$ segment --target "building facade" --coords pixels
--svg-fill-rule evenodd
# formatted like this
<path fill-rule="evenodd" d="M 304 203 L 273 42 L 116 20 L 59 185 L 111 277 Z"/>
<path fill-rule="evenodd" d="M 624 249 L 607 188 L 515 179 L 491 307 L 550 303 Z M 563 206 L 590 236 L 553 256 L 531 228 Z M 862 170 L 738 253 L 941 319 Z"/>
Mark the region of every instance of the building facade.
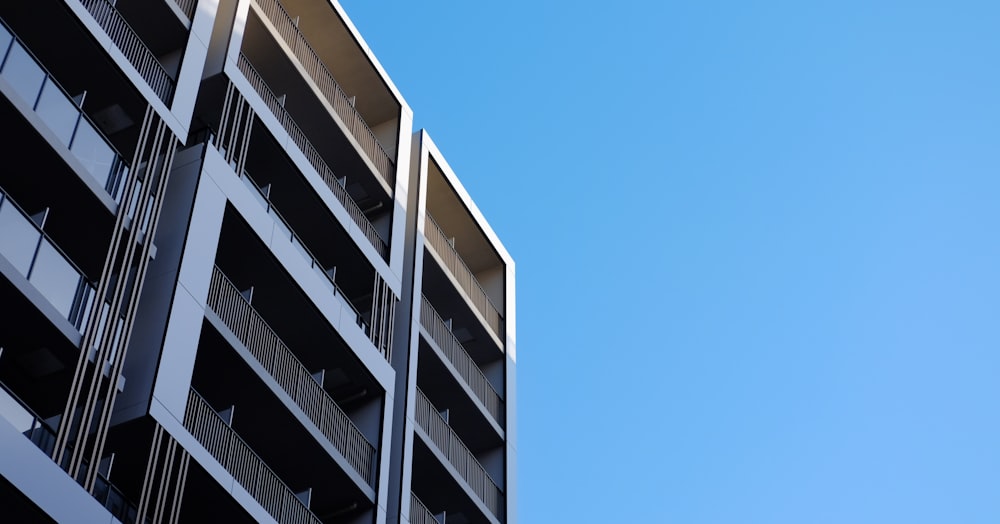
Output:
<path fill-rule="evenodd" d="M 0 4 L 0 106 L 6 167 L 0 174 L 0 292 L 5 317 L 0 325 L 0 501 L 7 522 L 509 523 L 516 522 L 516 372 L 514 262 L 426 131 L 412 132 L 412 112 L 336 0 L 31 0 Z"/>

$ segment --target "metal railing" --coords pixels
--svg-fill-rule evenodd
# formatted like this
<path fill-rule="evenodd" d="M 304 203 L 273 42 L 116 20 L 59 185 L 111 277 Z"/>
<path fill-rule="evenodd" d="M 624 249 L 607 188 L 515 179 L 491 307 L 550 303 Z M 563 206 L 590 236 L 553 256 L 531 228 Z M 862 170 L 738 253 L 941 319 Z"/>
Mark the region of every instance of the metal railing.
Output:
<path fill-rule="evenodd" d="M 240 53 L 238 66 L 252 87 L 262 99 L 318 174 L 337 199 L 344 207 L 366 237 L 383 259 L 388 258 L 388 248 L 385 242 L 360 208 L 339 181 L 336 176 L 291 117 L 260 75 L 245 56 Z"/>
<path fill-rule="evenodd" d="M 79 0 L 134 67 L 164 103 L 170 104 L 174 89 L 174 81 L 157 59 L 114 6 L 106 0 Z"/>
<path fill-rule="evenodd" d="M 426 433 L 434 443 L 437 448 L 446 456 L 452 465 L 466 481 L 469 486 L 479 497 L 493 515 L 502 520 L 503 516 L 503 495 L 500 489 L 482 466 L 423 393 L 417 388 L 417 397 L 415 418 L 417 423 Z"/>
<path fill-rule="evenodd" d="M 323 524 L 296 495 L 264 462 L 211 406 L 193 389 L 190 389 L 189 396 L 184 418 L 184 426 L 205 448 L 263 508 L 280 523 L 298 523 Z"/>
<path fill-rule="evenodd" d="M 451 273 L 459 283 L 494 333 L 500 340 L 504 340 L 503 331 L 502 316 L 479 282 L 468 267 L 438 223 L 427 212 L 426 217 L 425 237 L 444 262 Z"/>
<path fill-rule="evenodd" d="M 218 267 L 214 267 L 208 298 L 208 305 L 301 409 L 302 411 L 345 458 L 369 486 L 373 485 L 374 476 L 375 450 L 347 415 L 315 380 L 312 375 L 222 272 Z"/>
<path fill-rule="evenodd" d="M 29 92 L 20 91 L 32 109 L 50 128 L 53 133 L 83 165 L 86 170 L 116 202 L 122 203 L 121 182 L 128 176 L 129 164 L 111 142 L 74 99 L 48 71 L 42 63 L 10 29 L 7 25 L 0 20 L 0 32 L 4 31 L 11 35 L 10 43 L 0 51 L 0 77 L 6 76 L 11 62 L 17 60 L 12 56 L 23 50 L 25 60 L 32 61 L 36 69 L 34 76 L 28 72 L 22 63 L 13 73 L 21 85 L 31 85 L 35 88 Z"/>
<path fill-rule="evenodd" d="M 197 4 L 197 0 L 170 0 L 186 15 L 189 22 L 193 22 L 195 11 Z"/>
<path fill-rule="evenodd" d="M 417 497 L 416 495 L 411 492 L 411 500 L 409 520 L 410 524 L 442 524 L 437 519 Z"/>
<path fill-rule="evenodd" d="M 498 424 L 502 422 L 502 402 L 498 393 L 493 387 L 484 374 L 433 307 L 425 295 L 422 300 L 421 311 L 421 323 L 431 336 L 433 340 L 452 364 L 462 378 Z"/>
<path fill-rule="evenodd" d="M 327 100 L 350 130 L 390 189 L 395 187 L 395 172 L 393 160 L 384 149 L 352 102 L 335 80 L 332 74 L 298 28 L 297 24 L 277 0 L 254 0 L 254 2 L 270 21 L 298 59 L 303 68 L 307 71 Z"/>
<path fill-rule="evenodd" d="M 323 278 L 329 289 L 354 314 L 356 323 L 367 335 L 371 336 L 371 329 L 365 321 L 361 313 L 326 270 L 322 264 L 312 253 L 272 203 L 269 196 L 244 172 L 240 178 L 258 195 L 268 214 L 276 220 L 292 244 L 309 262 L 311 268 Z"/>

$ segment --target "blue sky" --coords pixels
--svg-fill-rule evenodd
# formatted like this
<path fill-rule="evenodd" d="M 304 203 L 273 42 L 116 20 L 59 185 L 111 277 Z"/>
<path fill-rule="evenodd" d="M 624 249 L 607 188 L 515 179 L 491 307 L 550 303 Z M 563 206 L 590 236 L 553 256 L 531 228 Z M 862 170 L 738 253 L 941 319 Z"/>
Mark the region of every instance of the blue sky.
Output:
<path fill-rule="evenodd" d="M 760 1 L 478 2 L 342 0 L 345 7 L 415 112 L 417 126 L 427 128 L 518 263 L 519 514 L 521 523 L 1000 523 L 1000 31 L 1000 3 L 981 1 Z"/>

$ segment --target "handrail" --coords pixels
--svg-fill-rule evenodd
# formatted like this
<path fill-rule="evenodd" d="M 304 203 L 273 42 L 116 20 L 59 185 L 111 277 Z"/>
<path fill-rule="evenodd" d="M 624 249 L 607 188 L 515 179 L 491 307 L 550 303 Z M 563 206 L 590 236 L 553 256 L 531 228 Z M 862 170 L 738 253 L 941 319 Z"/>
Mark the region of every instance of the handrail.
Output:
<path fill-rule="evenodd" d="M 42 93 L 48 84 L 54 85 L 67 101 L 71 103 L 78 114 L 77 120 L 74 124 L 72 135 L 66 146 L 83 164 L 88 173 L 103 184 L 103 189 L 120 205 L 122 198 L 120 181 L 126 177 L 130 168 L 129 163 L 91 118 L 41 62 L 39 58 L 25 44 L 4 21 L 0 19 L 0 26 L 11 35 L 11 41 L 7 48 L 0 52 L 0 56 L 7 56 L 11 48 L 16 44 L 32 59 L 45 75 L 45 80 L 39 89 L 38 100 L 28 101 L 34 111 L 38 111 Z M 108 172 L 104 174 L 106 180 L 100 180 L 99 175 L 86 166 L 88 159 L 81 157 L 81 152 L 75 149 L 79 135 L 81 124 L 86 125 L 107 147 L 113 157 Z M 7 64 L 5 60 L 0 66 L 0 74 L 5 70 Z"/>
<path fill-rule="evenodd" d="M 354 105 L 336 81 L 331 73 L 299 29 L 295 21 L 277 0 L 254 0 L 254 2 L 272 23 L 339 116 L 343 120 L 368 156 L 389 188 L 395 188 L 395 176 L 394 163 Z"/>
<path fill-rule="evenodd" d="M 375 450 L 347 415 L 315 380 L 312 375 L 217 266 L 213 270 L 207 304 L 302 410 L 302 411 L 334 446 L 369 486 L 373 485 L 374 478 Z"/>
<path fill-rule="evenodd" d="M 205 448 L 263 508 L 279 522 L 318 524 L 323 524 L 296 495 L 209 404 L 192 388 L 189 393 L 183 425 Z"/>
<path fill-rule="evenodd" d="M 114 6 L 106 0 L 79 0 L 134 67 L 164 103 L 169 104 L 174 90 L 174 81 L 157 59 Z"/>
<path fill-rule="evenodd" d="M 310 260 L 311 267 L 319 273 L 331 284 L 334 295 L 339 295 L 355 316 L 356 322 L 367 335 L 370 330 L 361 313 L 333 278 L 327 273 L 326 269 L 318 259 L 295 232 L 290 225 L 273 204 L 269 196 L 244 172 L 241 177 L 251 186 L 252 190 L 256 191 L 266 202 L 267 213 L 275 218 L 290 235 L 290 241 L 301 249 L 303 255 Z"/>
<path fill-rule="evenodd" d="M 502 400 L 485 375 L 435 310 L 425 295 L 422 299 L 421 312 L 421 324 L 430 334 L 433 340 L 445 355 L 490 414 L 499 424 L 502 420 Z"/>
<path fill-rule="evenodd" d="M 425 505 L 419 500 L 415 494 L 411 492 L 411 499 L 409 520 L 410 524 L 441 524 Z"/>
<path fill-rule="evenodd" d="M 187 17 L 189 22 L 193 22 L 197 0 L 171 0 Z"/>
<path fill-rule="evenodd" d="M 337 179 L 333 171 L 329 167 L 273 93 L 245 55 L 241 53 L 237 64 L 252 87 L 271 110 L 275 117 L 281 124 L 326 185 L 340 202 L 368 240 L 385 260 L 388 256 L 388 247 L 377 231 L 357 204 Z"/>
<path fill-rule="evenodd" d="M 426 215 L 428 227 L 425 227 L 425 236 L 430 244 L 445 263 L 451 273 L 459 283 L 497 337 L 503 340 L 502 316 L 498 308 L 494 304 L 472 272 L 449 240 L 441 227 L 428 212 Z"/>
<path fill-rule="evenodd" d="M 415 415 L 416 422 L 423 429 L 434 444 L 440 450 L 492 513 L 499 519 L 503 519 L 503 495 L 500 489 L 482 466 L 419 388 L 418 387 Z"/>

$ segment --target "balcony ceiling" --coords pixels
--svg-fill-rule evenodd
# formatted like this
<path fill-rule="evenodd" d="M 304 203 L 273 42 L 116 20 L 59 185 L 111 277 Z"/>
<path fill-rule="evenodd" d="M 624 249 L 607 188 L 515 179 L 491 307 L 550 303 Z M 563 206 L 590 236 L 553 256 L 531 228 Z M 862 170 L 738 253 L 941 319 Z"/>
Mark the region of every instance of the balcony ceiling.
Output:
<path fill-rule="evenodd" d="M 125 17 L 129 24 L 140 37 L 145 45 L 158 57 L 166 53 L 179 50 L 187 43 L 187 29 L 175 13 L 166 3 L 174 0 L 118 0 L 115 4 L 117 10 Z"/>
<path fill-rule="evenodd" d="M 502 265 L 500 257 L 486 239 L 485 235 L 472 219 L 467 209 L 460 201 L 452 188 L 432 160 L 428 165 L 429 172 L 427 194 L 427 204 L 429 212 L 449 237 L 455 237 L 455 246 L 464 261 L 474 273 L 485 269 Z M 433 227 L 429 223 L 426 227 Z"/>
<path fill-rule="evenodd" d="M 348 96 L 356 96 L 356 107 L 361 113 L 370 127 L 398 117 L 400 105 L 395 99 L 362 48 L 328 2 L 313 0 L 279 0 L 289 14 L 300 18 L 299 26 L 306 38 Z"/>

